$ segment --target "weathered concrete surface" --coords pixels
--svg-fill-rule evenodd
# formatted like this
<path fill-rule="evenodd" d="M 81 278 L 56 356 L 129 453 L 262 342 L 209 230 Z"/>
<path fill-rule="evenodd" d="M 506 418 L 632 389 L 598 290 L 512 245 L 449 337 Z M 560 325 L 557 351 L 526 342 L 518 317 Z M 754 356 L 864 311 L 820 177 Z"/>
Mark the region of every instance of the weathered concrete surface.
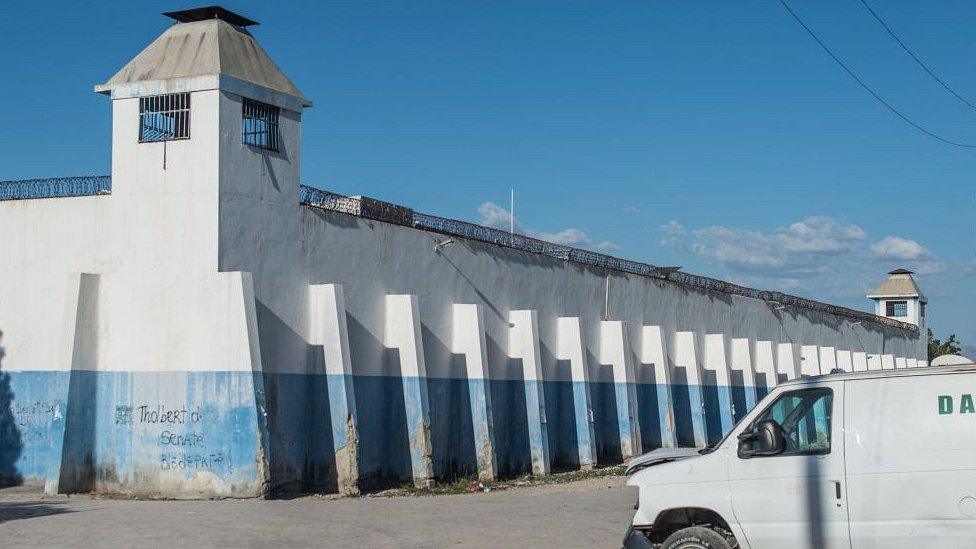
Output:
<path fill-rule="evenodd" d="M 66 546 L 77 547 L 241 547 L 276 546 L 301 547 L 560 547 L 617 548 L 632 516 L 637 492 L 624 485 L 623 477 L 608 477 L 563 484 L 452 496 L 392 498 L 362 498 L 335 500 L 308 498 L 284 500 L 158 501 L 102 500 L 81 497 L 40 499 L 39 492 L 0 490 L 0 538 L 4 547 Z"/>

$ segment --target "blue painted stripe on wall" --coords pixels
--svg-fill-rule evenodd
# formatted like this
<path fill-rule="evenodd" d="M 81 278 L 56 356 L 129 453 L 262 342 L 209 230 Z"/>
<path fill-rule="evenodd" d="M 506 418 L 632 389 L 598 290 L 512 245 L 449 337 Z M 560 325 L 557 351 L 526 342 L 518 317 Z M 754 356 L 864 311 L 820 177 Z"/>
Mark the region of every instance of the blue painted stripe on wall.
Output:
<path fill-rule="evenodd" d="M 701 390 L 704 405 L 705 425 L 708 443 L 712 444 L 720 440 L 734 426 L 732 391 L 729 386 L 702 385 Z"/>
<path fill-rule="evenodd" d="M 353 384 L 354 379 L 351 375 L 343 374 L 334 374 L 326 376 L 327 384 L 326 393 L 329 397 L 329 410 L 331 418 L 332 434 L 332 441 L 336 450 L 345 446 L 347 442 L 347 421 L 350 410 L 347 399 L 347 393 L 354 394 Z"/>
<path fill-rule="evenodd" d="M 265 435 L 272 492 L 330 490 L 335 487 L 333 425 L 345 425 L 331 418 L 330 395 L 346 381 L 341 375 L 266 374 L 257 379 L 248 372 L 147 373 L 115 372 L 1 372 L 0 383 L 0 473 L 29 482 L 39 482 L 62 467 L 60 435 L 64 432 L 64 464 L 69 470 L 66 483 L 84 484 L 85 456 L 92 456 L 99 486 L 106 490 L 153 492 L 156 480 L 177 480 L 186 485 L 209 478 L 240 494 L 261 488 L 257 457 Z M 360 440 L 360 467 L 365 489 L 410 481 L 413 476 L 402 378 L 390 376 L 353 376 Z M 437 478 L 447 480 L 477 475 L 477 452 L 471 410 L 471 384 L 465 379 L 427 378 L 426 385 L 429 399 L 434 471 Z M 517 380 L 491 380 L 488 387 L 493 403 L 492 419 L 499 476 L 512 476 L 531 472 L 524 382 Z M 569 381 L 548 381 L 543 383 L 550 457 L 554 469 L 575 469 L 581 461 L 576 402 L 584 387 Z M 590 382 L 597 464 L 620 462 L 617 388 L 613 382 Z M 636 386 L 644 452 L 660 446 L 666 421 L 660 405 L 668 387 L 647 382 Z M 695 446 L 696 418 L 690 403 L 701 395 L 701 386 L 672 385 L 677 444 Z M 263 400 L 267 409 L 267 431 L 263 433 L 256 410 Z M 719 391 L 706 388 L 720 407 Z"/>
<path fill-rule="evenodd" d="M 571 447 L 577 447 L 578 461 L 577 465 L 581 464 L 589 466 L 595 465 L 594 427 L 591 415 L 592 398 L 588 384 L 581 382 L 571 382 L 572 390 L 572 413 L 574 420 L 575 428 L 574 433 L 576 438 Z M 566 398 L 561 393 L 559 398 Z M 554 456 L 554 461 L 561 456 Z"/>
<path fill-rule="evenodd" d="M 705 393 L 708 388 L 707 386 L 692 385 L 688 385 L 687 389 L 690 414 L 694 442 L 691 446 L 702 446 L 708 442 L 707 413 L 708 415 Z"/>
<path fill-rule="evenodd" d="M 636 388 L 634 383 L 618 382 L 614 382 L 614 387 L 617 415 L 617 435 L 620 442 L 621 448 L 630 446 L 632 433 L 639 430 L 639 412 L 635 409 L 632 417 L 632 408 L 636 408 Z M 630 448 L 630 452 L 628 452 L 628 457 L 632 457 L 640 454 L 640 448 Z"/>
<path fill-rule="evenodd" d="M 467 416 L 471 419 L 473 443 L 477 465 L 479 471 L 490 471 L 495 475 L 494 452 L 494 429 L 491 414 L 491 408 L 490 393 L 486 381 L 480 378 L 472 378 L 467 380 L 470 412 Z M 462 422 L 461 418 L 455 419 Z"/>
<path fill-rule="evenodd" d="M 527 430 L 529 438 L 530 460 L 535 471 L 548 471 L 550 466 L 550 458 L 548 426 L 548 420 L 545 407 L 544 388 L 545 382 L 533 380 L 524 380 L 525 390 L 525 398 L 527 414 Z"/>
<path fill-rule="evenodd" d="M 40 372 L 0 372 L 0 483 L 9 485 L 23 482 L 42 485 L 49 472 L 60 470 L 60 458 L 68 396 L 69 372 L 44 371 Z"/>
<path fill-rule="evenodd" d="M 6 432 L 1 445 L 4 456 L 19 455 L 1 466 L 13 467 L 25 482 L 40 482 L 54 470 L 60 469 L 62 488 L 156 495 L 207 493 L 223 495 L 257 495 L 262 483 L 259 477 L 260 436 L 253 375 L 249 372 L 73 372 L 4 372 L 10 378 L 9 408 L 16 419 L 13 432 Z M 58 414 L 64 415 L 64 448 L 57 448 Z"/>

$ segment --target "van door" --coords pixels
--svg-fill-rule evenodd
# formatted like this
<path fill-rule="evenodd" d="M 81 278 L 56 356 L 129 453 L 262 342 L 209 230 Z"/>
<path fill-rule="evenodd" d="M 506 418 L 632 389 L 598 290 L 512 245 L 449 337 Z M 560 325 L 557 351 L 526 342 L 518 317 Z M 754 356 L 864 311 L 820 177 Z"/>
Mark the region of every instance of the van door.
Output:
<path fill-rule="evenodd" d="M 845 384 L 847 425 L 845 430 L 851 543 L 857 549 L 939 547 L 976 547 L 976 394 L 976 371 L 912 371 L 907 375 L 848 380 Z"/>
<path fill-rule="evenodd" d="M 844 415 L 843 382 L 798 387 L 784 392 L 766 407 L 743 431 L 748 431 L 761 421 L 774 418 L 783 429 L 786 442 L 783 452 L 770 456 L 741 457 L 734 449 L 729 455 L 730 487 L 734 514 L 752 548 L 808 547 L 813 548 L 850 548 L 844 476 Z"/>

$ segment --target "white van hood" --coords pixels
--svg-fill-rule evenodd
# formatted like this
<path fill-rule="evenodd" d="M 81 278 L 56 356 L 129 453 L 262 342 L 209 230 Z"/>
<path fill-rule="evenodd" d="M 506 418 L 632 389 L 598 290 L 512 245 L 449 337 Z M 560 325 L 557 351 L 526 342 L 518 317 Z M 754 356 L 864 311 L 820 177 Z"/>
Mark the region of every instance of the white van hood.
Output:
<path fill-rule="evenodd" d="M 635 472 L 648 467 L 662 463 L 699 456 L 699 449 L 691 447 L 681 447 L 677 448 L 660 448 L 634 458 L 629 462 L 624 475 L 630 475 Z"/>

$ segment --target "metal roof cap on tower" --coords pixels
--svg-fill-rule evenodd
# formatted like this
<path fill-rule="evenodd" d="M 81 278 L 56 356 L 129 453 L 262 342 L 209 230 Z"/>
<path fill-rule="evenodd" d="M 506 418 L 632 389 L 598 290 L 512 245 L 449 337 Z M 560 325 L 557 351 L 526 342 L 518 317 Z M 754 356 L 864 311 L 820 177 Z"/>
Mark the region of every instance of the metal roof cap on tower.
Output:
<path fill-rule="evenodd" d="M 162 81 L 211 75 L 232 77 L 297 99 L 304 108 L 313 104 L 290 80 L 244 27 L 257 23 L 219 7 L 208 7 L 167 14 L 179 21 L 168 29 L 105 83 L 94 87 L 97 93 L 110 93 L 114 88 L 147 81 Z"/>
<path fill-rule="evenodd" d="M 223 6 L 209 6 L 162 13 L 164 15 L 182 23 L 214 19 L 224 20 L 233 25 L 240 27 L 259 25 L 259 23 L 222 7 Z"/>

